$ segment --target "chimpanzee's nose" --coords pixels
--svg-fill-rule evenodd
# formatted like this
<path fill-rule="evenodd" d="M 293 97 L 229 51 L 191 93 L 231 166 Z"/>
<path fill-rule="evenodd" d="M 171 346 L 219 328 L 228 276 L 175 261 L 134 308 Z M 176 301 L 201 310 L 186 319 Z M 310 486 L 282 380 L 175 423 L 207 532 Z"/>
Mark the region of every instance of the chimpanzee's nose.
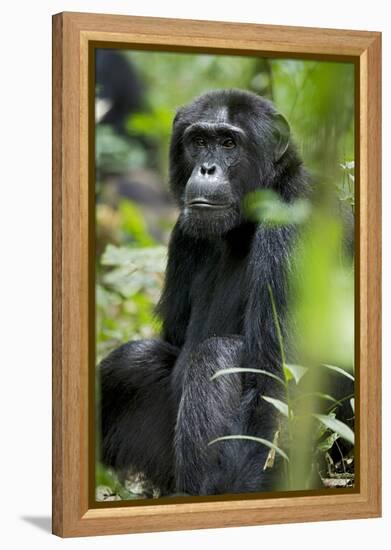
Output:
<path fill-rule="evenodd" d="M 216 171 L 216 165 L 214 164 L 202 164 L 200 168 L 200 174 L 204 176 L 213 175 Z"/>

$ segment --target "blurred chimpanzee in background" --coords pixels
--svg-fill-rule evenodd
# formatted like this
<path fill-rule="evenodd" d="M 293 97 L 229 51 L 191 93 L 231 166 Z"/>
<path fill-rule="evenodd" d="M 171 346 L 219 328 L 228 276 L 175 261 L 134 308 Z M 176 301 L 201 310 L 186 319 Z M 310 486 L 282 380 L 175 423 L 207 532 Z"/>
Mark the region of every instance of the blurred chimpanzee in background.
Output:
<path fill-rule="evenodd" d="M 156 143 L 146 136 L 129 129 L 129 121 L 134 114 L 148 112 L 148 106 L 145 97 L 146 86 L 135 66 L 120 49 L 96 49 L 96 76 L 95 117 L 97 127 L 96 145 L 99 158 L 96 169 L 97 191 L 97 201 L 110 206 L 116 210 L 121 199 L 126 199 L 141 207 L 150 233 L 157 241 L 164 240 L 159 220 L 173 217 L 175 210 L 173 202 L 157 171 L 149 168 L 157 165 L 158 152 Z M 123 161 L 130 155 L 140 150 L 147 160 L 144 167 L 133 166 L 135 163 Z M 105 162 L 105 159 L 116 155 L 121 156 L 122 162 Z"/>

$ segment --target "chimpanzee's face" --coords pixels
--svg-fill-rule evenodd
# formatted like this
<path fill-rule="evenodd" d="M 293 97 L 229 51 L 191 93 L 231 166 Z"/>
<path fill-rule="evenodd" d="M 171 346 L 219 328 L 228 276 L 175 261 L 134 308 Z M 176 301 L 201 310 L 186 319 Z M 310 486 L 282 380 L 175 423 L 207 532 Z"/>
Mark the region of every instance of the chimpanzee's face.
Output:
<path fill-rule="evenodd" d="M 259 187 L 276 159 L 276 152 L 280 138 L 273 133 L 272 118 L 276 115 L 268 103 L 254 95 L 238 91 L 230 91 L 204 95 L 192 104 L 179 112 L 174 123 L 174 130 L 171 145 L 171 183 L 181 208 L 181 225 L 191 235 L 201 237 L 220 236 L 243 222 L 242 201 L 246 193 Z"/>

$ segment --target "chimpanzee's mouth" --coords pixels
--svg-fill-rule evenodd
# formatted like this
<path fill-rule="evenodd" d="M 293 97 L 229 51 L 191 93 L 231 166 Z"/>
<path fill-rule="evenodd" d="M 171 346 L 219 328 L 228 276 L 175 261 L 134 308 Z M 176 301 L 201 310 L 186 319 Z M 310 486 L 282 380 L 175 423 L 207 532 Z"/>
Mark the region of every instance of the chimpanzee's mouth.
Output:
<path fill-rule="evenodd" d="M 203 198 L 196 198 L 186 203 L 187 208 L 206 209 L 225 209 L 231 206 L 231 204 L 229 203 L 221 203 L 213 202 Z"/>

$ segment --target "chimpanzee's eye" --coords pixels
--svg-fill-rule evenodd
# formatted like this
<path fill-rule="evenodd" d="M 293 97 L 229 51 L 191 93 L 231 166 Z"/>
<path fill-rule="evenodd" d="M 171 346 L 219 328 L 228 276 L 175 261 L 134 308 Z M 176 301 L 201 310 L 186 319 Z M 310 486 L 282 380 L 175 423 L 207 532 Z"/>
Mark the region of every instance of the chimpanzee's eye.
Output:
<path fill-rule="evenodd" d="M 199 136 L 198 136 L 194 138 L 194 143 L 199 147 L 206 147 L 206 140 L 203 138 Z"/>
<path fill-rule="evenodd" d="M 225 148 L 230 149 L 234 148 L 236 145 L 232 138 L 227 138 L 222 142 L 222 146 Z"/>

